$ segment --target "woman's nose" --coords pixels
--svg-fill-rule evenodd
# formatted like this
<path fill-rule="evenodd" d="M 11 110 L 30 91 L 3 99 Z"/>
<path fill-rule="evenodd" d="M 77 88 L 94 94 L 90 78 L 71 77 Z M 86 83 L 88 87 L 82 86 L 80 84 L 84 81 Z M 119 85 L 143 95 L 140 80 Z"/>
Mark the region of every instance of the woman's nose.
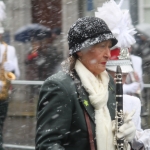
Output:
<path fill-rule="evenodd" d="M 106 58 L 107 56 L 108 60 L 111 56 L 110 50 L 109 46 L 106 50 L 105 55 Z"/>

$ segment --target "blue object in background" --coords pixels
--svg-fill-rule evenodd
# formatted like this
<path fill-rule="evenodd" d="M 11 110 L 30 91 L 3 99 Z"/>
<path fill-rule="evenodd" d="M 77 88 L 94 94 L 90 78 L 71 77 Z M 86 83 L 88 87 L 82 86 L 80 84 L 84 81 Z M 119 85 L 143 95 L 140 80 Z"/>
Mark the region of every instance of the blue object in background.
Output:
<path fill-rule="evenodd" d="M 14 37 L 16 41 L 23 42 L 23 43 L 30 42 L 33 40 L 41 40 L 48 37 L 50 38 L 51 36 L 51 29 L 44 26 L 40 24 L 29 24 L 25 26 L 24 26 L 17 30 Z"/>
<path fill-rule="evenodd" d="M 93 10 L 93 0 L 87 0 L 87 10 L 89 11 Z"/>

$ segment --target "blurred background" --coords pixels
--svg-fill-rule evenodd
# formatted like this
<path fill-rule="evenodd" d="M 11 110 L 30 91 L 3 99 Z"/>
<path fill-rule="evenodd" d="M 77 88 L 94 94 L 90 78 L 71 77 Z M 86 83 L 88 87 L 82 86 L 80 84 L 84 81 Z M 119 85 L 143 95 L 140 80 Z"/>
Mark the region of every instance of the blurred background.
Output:
<path fill-rule="evenodd" d="M 6 18 L 3 24 L 5 28 L 5 32 L 3 36 L 4 41 L 15 47 L 18 59 L 20 73 L 20 78 L 17 80 L 12 82 L 12 86 L 9 98 L 9 106 L 6 121 L 5 121 L 3 134 L 4 136 L 4 146 L 6 150 L 15 149 L 34 149 L 34 143 L 36 119 L 36 108 L 40 87 L 44 80 L 50 75 L 61 69 L 60 64 L 68 56 L 67 33 L 70 27 L 79 17 L 88 16 L 93 16 L 98 6 L 101 6 L 106 0 L 4 0 L 6 7 Z M 142 125 L 144 129 L 150 128 L 150 90 L 150 16 L 150 0 L 125 0 L 121 8 L 129 9 L 133 25 L 137 28 L 137 33 L 135 37 L 137 42 L 132 49 L 132 53 L 141 57 L 143 62 L 142 67 L 143 73 L 144 89 L 141 91 L 142 95 L 142 102 L 145 114 L 142 117 Z M 39 27 L 43 31 L 37 34 L 39 35 L 34 35 L 32 39 L 28 39 L 28 32 L 35 30 L 35 32 L 39 31 Z"/>

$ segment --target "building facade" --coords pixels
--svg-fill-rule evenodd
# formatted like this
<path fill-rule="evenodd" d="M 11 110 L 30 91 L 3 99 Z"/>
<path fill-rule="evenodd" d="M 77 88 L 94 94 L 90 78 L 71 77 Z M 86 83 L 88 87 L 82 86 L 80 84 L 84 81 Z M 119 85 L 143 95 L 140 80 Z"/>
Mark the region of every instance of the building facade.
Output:
<path fill-rule="evenodd" d="M 139 19 L 139 23 L 150 23 L 150 16 L 149 18 L 150 14 L 150 0 L 140 0 L 138 1 L 138 5 Z"/>

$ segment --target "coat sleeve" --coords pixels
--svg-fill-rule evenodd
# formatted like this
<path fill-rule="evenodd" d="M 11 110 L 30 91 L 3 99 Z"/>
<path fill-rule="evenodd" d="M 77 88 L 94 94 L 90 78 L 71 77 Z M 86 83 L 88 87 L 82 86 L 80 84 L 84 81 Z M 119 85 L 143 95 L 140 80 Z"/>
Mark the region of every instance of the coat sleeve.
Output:
<path fill-rule="evenodd" d="M 143 80 L 143 72 L 142 65 L 143 61 L 142 63 L 142 58 L 138 56 L 132 55 L 131 54 L 131 58 L 133 65 L 134 70 L 138 75 L 140 82 L 139 80 L 141 87 L 141 91 L 143 88 L 143 83 L 144 85 Z"/>
<path fill-rule="evenodd" d="M 150 129 L 145 129 L 147 130 L 142 130 L 138 131 L 137 129 L 136 134 L 136 135 L 132 142 L 132 148 L 135 149 L 139 150 L 141 147 L 145 147 L 142 149 L 147 150 L 149 150 L 150 148 Z"/>
<path fill-rule="evenodd" d="M 62 150 L 66 149 L 63 146 L 67 140 L 70 132 L 69 132 L 71 124 L 72 114 L 72 108 L 70 99 L 69 94 L 68 96 L 67 91 L 59 81 L 59 83 L 55 81 L 47 80 L 43 85 L 40 92 L 38 105 L 37 110 L 37 119 L 36 136 L 36 140 L 35 138 L 36 144 L 36 150 L 52 150 L 57 149 Z"/>
<path fill-rule="evenodd" d="M 123 97 L 123 108 L 124 112 L 128 112 L 129 113 L 134 110 L 135 110 L 135 114 L 133 115 L 132 120 L 133 121 L 135 125 L 137 130 L 141 130 L 141 116 L 140 118 L 141 110 L 141 103 L 140 99 L 134 96 L 132 96 L 124 94 Z"/>
<path fill-rule="evenodd" d="M 136 111 L 133 117 L 133 120 L 135 124 L 137 130 L 141 130 L 141 116 L 140 118 L 141 110 L 141 102 L 139 98 L 135 97 L 134 97 L 133 101 L 132 105 L 133 103 L 133 107 Z"/>
<path fill-rule="evenodd" d="M 144 84 L 143 81 L 143 75 L 142 64 L 142 60 L 139 56 L 140 62 L 140 68 L 138 72 L 139 73 L 139 77 L 141 86 L 141 90 L 142 90 L 144 85 L 142 84 Z"/>

